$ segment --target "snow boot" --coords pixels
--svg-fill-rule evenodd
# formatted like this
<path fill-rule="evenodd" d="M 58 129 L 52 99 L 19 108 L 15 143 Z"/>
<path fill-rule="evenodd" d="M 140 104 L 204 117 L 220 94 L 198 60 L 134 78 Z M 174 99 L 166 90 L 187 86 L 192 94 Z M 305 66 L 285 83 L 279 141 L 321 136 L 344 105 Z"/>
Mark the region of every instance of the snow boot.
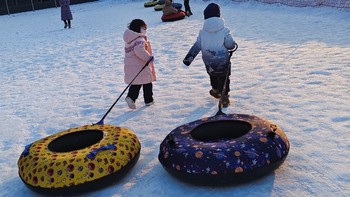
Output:
<path fill-rule="evenodd" d="M 126 97 L 125 100 L 127 103 L 129 108 L 132 109 L 136 109 L 136 105 L 134 101 L 129 97 Z"/>
<path fill-rule="evenodd" d="M 222 101 L 222 107 L 226 108 L 227 107 L 230 105 L 229 95 L 224 95 L 222 98 L 221 103 Z"/>
<path fill-rule="evenodd" d="M 186 11 L 186 16 L 190 17 L 188 16 L 192 15 L 194 14 L 190 11 Z"/>
<path fill-rule="evenodd" d="M 154 101 L 147 103 L 145 103 L 146 106 L 150 106 L 154 104 Z"/>
<path fill-rule="evenodd" d="M 211 89 L 209 92 L 211 96 L 213 96 L 215 98 L 219 99 L 221 96 L 221 94 L 219 90 L 217 89 Z"/>

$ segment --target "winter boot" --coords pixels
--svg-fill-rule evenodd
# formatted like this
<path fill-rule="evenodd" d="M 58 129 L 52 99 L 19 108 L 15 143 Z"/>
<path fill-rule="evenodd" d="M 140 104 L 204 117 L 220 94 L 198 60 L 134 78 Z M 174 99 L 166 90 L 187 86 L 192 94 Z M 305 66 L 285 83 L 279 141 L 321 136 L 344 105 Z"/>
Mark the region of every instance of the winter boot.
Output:
<path fill-rule="evenodd" d="M 188 16 L 192 15 L 194 14 L 190 11 L 186 11 L 186 16 L 190 17 Z"/>
<path fill-rule="evenodd" d="M 213 96 L 215 98 L 219 99 L 221 96 L 221 94 L 219 90 L 217 89 L 211 89 L 209 92 L 211 96 Z"/>
<path fill-rule="evenodd" d="M 125 100 L 127 103 L 129 108 L 132 109 L 136 109 L 136 105 L 134 101 L 129 97 L 126 97 Z"/>
<path fill-rule="evenodd" d="M 64 20 L 64 28 L 67 28 L 68 25 L 66 20 Z"/>
<path fill-rule="evenodd" d="M 145 103 L 146 106 L 150 106 L 154 104 L 154 101 L 147 103 Z"/>
<path fill-rule="evenodd" d="M 226 108 L 227 107 L 230 105 L 229 95 L 224 95 L 222 98 L 221 103 L 222 101 L 222 107 Z"/>

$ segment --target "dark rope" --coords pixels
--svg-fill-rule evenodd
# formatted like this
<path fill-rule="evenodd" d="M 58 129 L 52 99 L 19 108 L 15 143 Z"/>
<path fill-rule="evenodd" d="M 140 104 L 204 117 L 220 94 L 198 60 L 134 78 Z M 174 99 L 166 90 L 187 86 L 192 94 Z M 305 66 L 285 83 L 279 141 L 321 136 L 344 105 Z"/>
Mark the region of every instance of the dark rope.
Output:
<path fill-rule="evenodd" d="M 229 61 L 226 73 L 225 80 L 223 86 L 222 92 L 221 93 L 221 97 L 220 97 L 218 106 L 219 110 L 218 111 L 215 115 L 215 116 L 218 115 L 225 115 L 224 111 L 223 113 L 222 110 L 222 96 L 225 94 L 226 90 L 226 86 L 230 71 L 231 67 L 231 63 L 230 60 L 233 54 L 238 48 L 238 44 L 236 42 L 235 45 L 234 49 L 230 50 L 229 51 Z"/>
<path fill-rule="evenodd" d="M 95 123 L 98 125 L 102 125 L 104 124 L 104 120 L 109 113 L 125 92 L 131 85 L 133 82 L 144 69 L 146 67 L 147 67 L 150 62 L 154 59 L 153 56 L 152 56 L 142 68 L 137 74 L 134 78 L 127 86 L 120 95 L 117 99 L 112 105 L 102 118 L 99 122 Z"/>

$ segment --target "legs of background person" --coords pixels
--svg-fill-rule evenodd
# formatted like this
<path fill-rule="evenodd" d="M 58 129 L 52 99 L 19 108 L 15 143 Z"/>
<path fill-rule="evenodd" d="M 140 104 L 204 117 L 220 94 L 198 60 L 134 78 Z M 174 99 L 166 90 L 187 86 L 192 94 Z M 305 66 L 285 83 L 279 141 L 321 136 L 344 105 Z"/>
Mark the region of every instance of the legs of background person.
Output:
<path fill-rule="evenodd" d="M 191 9 L 189 5 L 189 0 L 184 0 L 184 4 L 186 15 L 188 16 L 192 15 Z"/>

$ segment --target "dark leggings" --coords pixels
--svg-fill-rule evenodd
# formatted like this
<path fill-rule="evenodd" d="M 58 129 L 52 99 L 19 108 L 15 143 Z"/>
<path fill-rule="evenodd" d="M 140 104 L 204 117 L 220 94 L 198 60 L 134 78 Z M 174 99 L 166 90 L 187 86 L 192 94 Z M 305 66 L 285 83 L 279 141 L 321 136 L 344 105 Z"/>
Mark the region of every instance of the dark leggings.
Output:
<path fill-rule="evenodd" d="M 142 85 L 143 89 L 143 93 L 144 101 L 146 103 L 151 103 L 153 100 L 153 90 L 152 92 L 153 87 L 152 83 L 147 83 L 149 84 L 137 85 L 132 85 L 129 87 L 129 91 L 127 96 L 131 98 L 134 102 L 138 98 L 141 87 Z"/>
<path fill-rule="evenodd" d="M 226 77 L 218 77 L 210 76 L 210 80 L 212 88 L 215 89 L 219 90 L 221 94 L 223 89 L 223 88 Z M 228 94 L 230 90 L 230 80 L 229 75 L 226 82 L 226 90 L 224 94 L 224 95 L 228 95 Z"/>
<path fill-rule="evenodd" d="M 69 20 L 63 20 L 63 21 L 65 24 L 66 25 L 70 26 L 71 25 L 71 21 Z"/>

